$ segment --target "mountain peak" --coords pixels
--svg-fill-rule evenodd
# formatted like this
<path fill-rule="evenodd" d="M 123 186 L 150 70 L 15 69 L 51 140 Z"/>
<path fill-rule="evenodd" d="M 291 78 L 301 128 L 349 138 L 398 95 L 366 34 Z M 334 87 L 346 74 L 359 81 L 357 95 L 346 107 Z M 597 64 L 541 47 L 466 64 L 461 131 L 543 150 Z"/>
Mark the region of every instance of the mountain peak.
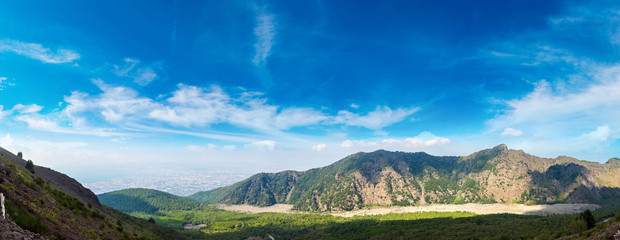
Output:
<path fill-rule="evenodd" d="M 494 150 L 498 150 L 503 152 L 508 150 L 508 149 L 507 145 L 504 144 L 500 144 L 492 148 Z"/>
<path fill-rule="evenodd" d="M 620 158 L 617 158 L 613 157 L 615 158 L 611 158 L 605 163 L 608 164 L 616 164 L 620 165 Z"/>

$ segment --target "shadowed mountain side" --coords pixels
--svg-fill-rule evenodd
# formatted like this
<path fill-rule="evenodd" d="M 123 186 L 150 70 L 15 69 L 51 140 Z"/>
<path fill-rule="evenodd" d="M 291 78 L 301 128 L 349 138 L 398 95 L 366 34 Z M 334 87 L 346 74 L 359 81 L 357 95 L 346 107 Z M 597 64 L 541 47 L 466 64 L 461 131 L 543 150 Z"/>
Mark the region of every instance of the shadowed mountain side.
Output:
<path fill-rule="evenodd" d="M 297 210 L 326 211 L 358 209 L 367 205 L 397 205 L 404 206 L 434 203 L 450 204 L 457 203 L 490 203 L 494 202 L 549 203 L 565 202 L 576 203 L 592 203 L 614 195 L 620 184 L 620 159 L 611 159 L 605 164 L 584 161 L 564 156 L 553 159 L 536 157 L 519 150 L 510 150 L 504 145 L 499 145 L 493 148 L 480 151 L 464 157 L 442 156 L 434 156 L 421 152 L 416 153 L 392 152 L 381 150 L 370 153 L 356 153 L 325 167 L 312 169 L 305 171 L 287 171 L 273 174 L 261 173 L 233 185 L 191 195 L 189 198 L 210 203 L 241 204 L 268 206 L 279 203 L 293 204 Z"/>
<path fill-rule="evenodd" d="M 153 214 L 160 210 L 193 210 L 198 209 L 201 203 L 191 199 L 156 190 L 140 188 L 134 188 L 115 191 L 98 195 L 98 197 L 101 203 L 126 213 L 139 212 Z"/>
<path fill-rule="evenodd" d="M 100 201 L 106 205 L 125 213 L 139 212 L 148 213 L 152 214 L 158 211 L 158 209 L 142 199 L 138 197 L 117 194 L 115 195 L 100 195 L 99 197 Z"/>

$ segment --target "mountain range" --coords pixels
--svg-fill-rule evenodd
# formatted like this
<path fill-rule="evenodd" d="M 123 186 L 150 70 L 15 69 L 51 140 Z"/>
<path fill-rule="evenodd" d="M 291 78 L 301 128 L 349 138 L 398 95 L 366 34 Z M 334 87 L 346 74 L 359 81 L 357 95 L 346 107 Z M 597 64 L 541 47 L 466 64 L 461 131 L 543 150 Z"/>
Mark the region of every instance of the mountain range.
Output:
<path fill-rule="evenodd" d="M 401 221 L 411 216 L 390 216 L 403 232 L 397 232 L 373 218 L 351 221 L 317 214 L 305 215 L 247 215 L 220 210 L 207 203 L 244 204 L 267 206 L 279 203 L 293 204 L 296 209 L 304 211 L 330 211 L 358 209 L 371 205 L 418 205 L 438 203 L 499 202 L 544 203 L 603 203 L 611 209 L 617 209 L 620 196 L 620 159 L 613 158 L 602 164 L 563 156 L 555 158 L 541 158 L 500 145 L 465 156 L 433 156 L 422 152 L 414 153 L 379 151 L 353 154 L 328 166 L 302 171 L 287 171 L 276 173 L 260 173 L 233 185 L 182 197 L 151 189 L 125 189 L 96 196 L 73 178 L 51 169 L 35 165 L 0 147 L 0 191 L 6 198 L 7 219 L 0 221 L 0 239 L 212 239 L 246 238 L 250 236 L 296 236 L 301 240 L 321 233 L 327 239 L 337 239 L 370 224 L 374 227 L 372 233 L 376 237 L 419 236 L 419 231 L 409 226 L 420 223 L 415 221 Z M 472 223 L 471 220 L 453 221 L 446 219 L 427 220 L 428 224 L 435 223 L 448 224 L 453 230 L 434 232 L 439 236 L 486 236 L 494 234 L 517 221 L 540 224 L 551 220 L 552 225 L 513 231 L 514 235 L 526 231 L 535 234 L 562 236 L 573 231 L 563 230 L 571 217 L 545 218 L 531 218 L 515 216 L 490 216 L 475 218 L 476 224 L 486 222 L 492 225 L 484 230 L 463 232 L 455 230 Z M 180 231 L 186 224 L 202 231 Z M 352 239 L 364 239 L 364 234 L 355 235 Z M 611 234 L 618 225 L 610 225 Z M 350 226 L 344 233 L 341 226 Z M 461 216 L 457 212 L 447 216 Z"/>
<path fill-rule="evenodd" d="M 411 153 L 380 150 L 369 153 L 356 153 L 325 167 L 311 169 L 306 171 L 286 171 L 275 173 L 260 173 L 233 185 L 193 194 L 189 198 L 206 203 L 247 204 L 259 206 L 268 206 L 281 203 L 294 205 L 294 209 L 306 211 L 321 211 L 352 210 L 371 205 L 415 205 L 440 203 L 444 204 L 505 202 L 512 203 L 593 203 L 616 196 L 620 196 L 620 159 L 616 158 L 609 159 L 605 164 L 580 160 L 571 157 L 543 158 L 534 156 L 519 150 L 511 150 L 502 144 L 490 149 L 483 150 L 467 156 L 433 156 L 423 152 Z"/>

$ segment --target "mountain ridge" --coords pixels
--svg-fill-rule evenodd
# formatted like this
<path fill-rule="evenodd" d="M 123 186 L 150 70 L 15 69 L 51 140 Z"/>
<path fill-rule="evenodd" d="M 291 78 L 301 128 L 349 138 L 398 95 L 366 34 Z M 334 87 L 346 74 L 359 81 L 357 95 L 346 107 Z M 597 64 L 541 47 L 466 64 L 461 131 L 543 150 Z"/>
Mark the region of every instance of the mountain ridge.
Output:
<path fill-rule="evenodd" d="M 261 173 L 229 186 L 190 195 L 189 198 L 209 203 L 244 204 L 267 206 L 280 203 L 294 204 L 296 210 L 322 211 L 359 209 L 367 205 L 415 205 L 432 203 L 505 202 L 534 203 L 553 203 L 557 202 L 580 203 L 590 203 L 619 193 L 620 179 L 614 176 L 620 175 L 620 161 L 613 159 L 604 164 L 580 160 L 564 156 L 553 158 L 542 158 L 528 154 L 521 150 L 508 149 L 507 145 L 501 144 L 492 148 L 479 151 L 466 156 L 435 156 L 422 152 L 411 153 L 380 150 L 368 153 L 355 153 L 329 165 L 304 171 L 284 171 L 276 173 Z"/>

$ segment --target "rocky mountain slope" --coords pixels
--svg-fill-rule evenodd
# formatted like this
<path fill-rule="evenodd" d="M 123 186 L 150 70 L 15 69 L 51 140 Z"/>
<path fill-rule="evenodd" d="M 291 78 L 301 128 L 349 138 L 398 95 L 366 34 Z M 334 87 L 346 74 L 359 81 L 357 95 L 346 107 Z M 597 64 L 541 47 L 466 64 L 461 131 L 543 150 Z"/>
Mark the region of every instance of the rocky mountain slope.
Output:
<path fill-rule="evenodd" d="M 299 210 L 321 211 L 358 209 L 366 205 L 414 205 L 435 203 L 502 202 L 541 203 L 566 202 L 573 203 L 590 203 L 611 197 L 620 196 L 620 159 L 611 159 L 605 164 L 585 161 L 563 156 L 552 159 L 533 156 L 518 150 L 510 150 L 503 144 L 490 149 L 483 150 L 464 157 L 434 156 L 421 152 L 416 153 L 392 152 L 381 150 L 370 153 L 356 153 L 328 166 L 300 172 L 296 171 L 287 171 L 276 173 L 260 173 L 233 185 L 195 194 L 188 197 L 196 200 L 211 203 L 244 204 L 267 206 L 279 203 L 293 204 Z"/>
<path fill-rule="evenodd" d="M 26 168 L 26 161 L 4 149 L 0 148 L 0 191 L 7 198 L 5 203 L 8 216 L 8 220 L 2 222 L 2 227 L 9 230 L 19 236 L 23 236 L 27 239 L 41 239 L 41 237 L 32 233 L 41 234 L 44 238 L 55 239 L 186 239 L 182 235 L 169 229 L 149 223 L 145 220 L 137 219 L 105 207 L 100 204 L 96 196 L 74 179 L 50 169 L 37 166 L 33 166 L 32 171 Z"/>

